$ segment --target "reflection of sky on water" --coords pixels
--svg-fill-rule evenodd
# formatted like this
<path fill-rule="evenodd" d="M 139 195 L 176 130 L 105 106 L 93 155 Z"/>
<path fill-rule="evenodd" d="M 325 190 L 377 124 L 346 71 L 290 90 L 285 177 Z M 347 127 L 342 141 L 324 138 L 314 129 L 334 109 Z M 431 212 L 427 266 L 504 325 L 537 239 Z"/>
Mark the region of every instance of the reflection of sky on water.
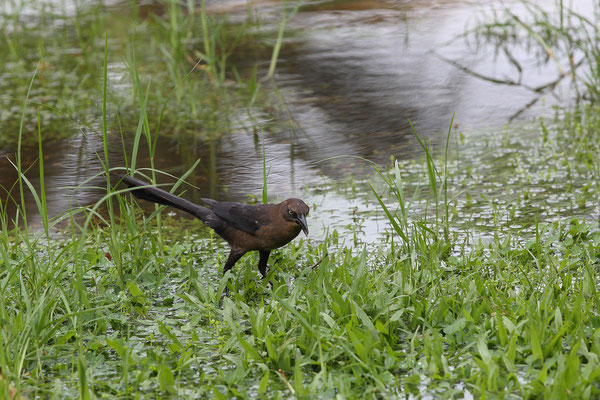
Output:
<path fill-rule="evenodd" d="M 492 48 L 471 48 L 462 40 L 450 40 L 483 18 L 490 2 L 460 1 L 389 2 L 376 0 L 359 2 L 313 2 L 301 7 L 289 24 L 276 75 L 277 87 L 285 101 L 285 113 L 274 120 L 266 121 L 269 116 L 258 115 L 264 134 L 269 190 L 274 201 L 293 196 L 308 197 L 308 202 L 323 204 L 348 216 L 352 207 L 365 207 L 337 194 L 317 194 L 304 190 L 352 174 L 372 173 L 367 164 L 356 157 L 362 157 L 386 164 L 392 155 L 400 159 L 412 159 L 422 154 L 411 133 L 408 121 L 434 144 L 443 142 L 453 115 L 459 131 L 469 138 L 469 130 L 502 126 L 532 99 L 532 93 L 524 88 L 490 83 L 467 74 L 437 57 L 436 53 L 487 76 L 514 78 L 515 70 L 505 57 L 494 55 Z M 219 199 L 246 201 L 249 195 L 260 196 L 262 185 L 262 154 L 261 137 L 253 132 L 245 110 L 241 110 L 234 120 L 232 134 L 210 145 L 197 140 L 181 145 L 170 139 L 160 139 L 155 166 L 176 176 L 183 174 L 198 157 L 202 161 L 190 181 L 199 188 L 188 193 L 194 201 L 209 194 Z M 100 198 L 97 191 L 83 188 L 71 192 L 64 187 L 79 185 L 100 172 L 100 164 L 93 152 L 103 149 L 98 133 L 73 138 L 47 151 L 46 182 L 51 215 L 58 213 L 74 202 L 88 204 Z M 528 67 L 522 79 L 531 87 L 556 78 L 556 66 L 535 67 L 530 54 L 515 52 Z M 281 6 L 279 2 L 257 2 L 255 14 L 261 21 L 260 29 L 275 34 L 279 26 Z M 226 11 L 233 22 L 247 17 L 246 2 L 220 0 L 206 3 L 213 12 Z M 127 66 L 118 62 L 109 66 L 109 84 L 112 90 L 129 91 Z M 538 118 L 555 98 L 537 104 L 519 116 L 523 120 Z M 349 223 L 324 214 L 311 214 L 325 227 Z M 112 165 L 122 165 L 120 138 L 114 135 Z M 0 182 L 6 188 L 17 176 L 1 159 L 0 166 L 6 172 Z M 249 60 L 241 68 L 257 64 L 262 77 L 266 72 L 270 58 Z M 68 14 L 85 3 L 60 0 Z M 122 2 L 113 1 L 107 4 L 116 11 Z M 149 166 L 141 151 L 139 164 Z M 27 202 L 34 208 L 31 197 Z M 40 180 L 32 177 L 34 184 Z"/>

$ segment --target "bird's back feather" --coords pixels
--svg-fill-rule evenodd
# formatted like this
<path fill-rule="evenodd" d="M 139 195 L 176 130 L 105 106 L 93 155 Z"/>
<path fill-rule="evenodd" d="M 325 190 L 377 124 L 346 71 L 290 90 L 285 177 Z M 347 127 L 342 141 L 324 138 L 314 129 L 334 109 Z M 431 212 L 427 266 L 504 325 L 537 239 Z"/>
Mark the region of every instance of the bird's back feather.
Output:
<path fill-rule="evenodd" d="M 201 200 L 210 207 L 211 210 L 219 217 L 226 221 L 235 228 L 253 235 L 263 226 L 270 223 L 269 213 L 262 212 L 267 208 L 273 207 L 273 205 L 250 205 L 242 203 L 224 202 L 219 202 L 211 199 L 203 198 Z"/>

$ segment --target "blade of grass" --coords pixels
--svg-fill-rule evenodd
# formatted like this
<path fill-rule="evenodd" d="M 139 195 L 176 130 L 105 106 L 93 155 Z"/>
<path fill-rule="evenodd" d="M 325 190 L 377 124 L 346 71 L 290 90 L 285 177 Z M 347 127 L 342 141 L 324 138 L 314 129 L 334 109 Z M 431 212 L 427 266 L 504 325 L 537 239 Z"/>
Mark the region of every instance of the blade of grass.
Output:
<path fill-rule="evenodd" d="M 25 99 L 23 105 L 20 121 L 18 137 L 16 159 L 16 165 L 17 171 L 22 171 L 22 166 L 21 153 L 22 143 L 23 129 L 26 111 L 32 87 L 40 65 L 40 62 L 38 61 L 27 90 Z M 21 205 L 24 223 L 26 228 L 27 223 L 26 218 L 25 200 L 22 182 L 19 174 L 18 182 Z M 18 224 L 18 220 L 14 222 Z"/>
<path fill-rule="evenodd" d="M 38 131 L 38 152 L 40 183 L 40 190 L 41 204 L 39 207 L 39 212 L 42 219 L 43 224 L 46 237 L 48 241 L 50 240 L 49 235 L 49 230 L 46 198 L 45 187 L 44 161 L 41 130 L 40 112 L 39 114 L 39 107 L 37 111 Z"/>

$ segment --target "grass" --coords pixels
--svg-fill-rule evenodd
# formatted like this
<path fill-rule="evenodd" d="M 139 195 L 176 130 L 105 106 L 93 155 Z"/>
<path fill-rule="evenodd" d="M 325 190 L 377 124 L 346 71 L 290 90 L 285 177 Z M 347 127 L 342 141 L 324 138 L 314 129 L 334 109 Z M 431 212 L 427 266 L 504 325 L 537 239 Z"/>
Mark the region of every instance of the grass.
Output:
<path fill-rule="evenodd" d="M 599 39 L 600 7 L 596 0 L 584 1 L 575 3 L 562 0 L 556 0 L 551 4 L 539 4 L 525 0 L 518 1 L 525 12 L 516 13 L 513 8 L 502 4 L 489 8 L 492 10 L 484 14 L 473 28 L 468 30 L 461 36 L 476 49 L 483 45 L 491 45 L 494 49 L 494 56 L 505 59 L 513 70 L 501 77 L 489 76 L 472 70 L 456 61 L 446 60 L 462 70 L 478 78 L 499 84 L 518 86 L 532 93 L 532 101 L 512 117 L 514 118 L 549 94 L 560 97 L 562 88 L 567 89 L 573 103 L 577 105 L 598 104 L 600 97 L 600 52 L 598 44 Z M 528 82 L 543 68 L 554 70 L 554 79 L 546 82 L 537 82 L 534 87 Z"/>
<path fill-rule="evenodd" d="M 475 396 L 518 397 L 595 398 L 598 394 L 598 334 L 597 265 L 600 252 L 600 232 L 595 225 L 574 221 L 536 226 L 536 236 L 527 239 L 499 233 L 493 242 L 479 242 L 466 249 L 458 245 L 451 254 L 437 246 L 432 224 L 414 223 L 408 252 L 396 235 L 372 248 L 346 248 L 337 241 L 337 232 L 320 243 L 303 240 L 278 251 L 273 292 L 263 286 L 256 271 L 254 254 L 237 268 L 232 296 L 221 298 L 225 283 L 218 272 L 226 257 L 226 248 L 196 221 L 162 219 L 163 244 L 158 243 L 153 219 L 129 212 L 108 229 L 96 225 L 85 234 L 49 241 L 24 230 L 3 233 L 0 249 L 2 296 L 2 343 L 0 361 L 3 375 L 24 397 L 136 397 L 238 397 L 309 398 L 372 398 L 427 394 L 451 398 L 467 390 Z"/>
<path fill-rule="evenodd" d="M 0 241 L 0 363 L 5 397 L 12 390 L 25 397 L 113 397 L 302 398 L 461 397 L 467 391 L 475 397 L 522 398 L 596 398 L 599 391 L 599 325 L 597 291 L 600 230 L 592 221 L 562 219 L 549 223 L 530 222 L 531 230 L 516 230 L 493 224 L 490 240 L 478 240 L 477 228 L 458 224 L 449 210 L 469 208 L 466 191 L 453 186 L 456 177 L 468 181 L 447 154 L 440 160 L 423 141 L 424 160 L 412 169 L 397 162 L 390 171 L 382 171 L 374 189 L 394 227 L 378 244 L 346 246 L 340 237 L 349 232 L 333 230 L 320 242 L 302 239 L 278 251 L 272 261 L 274 290 L 264 286 L 255 268 L 257 255 L 247 256 L 236 269 L 229 298 L 222 296 L 227 280 L 219 275 L 228 249 L 196 220 L 181 220 L 156 212 L 144 216 L 124 193 L 106 187 L 107 197 L 93 207 L 72 211 L 61 218 L 71 220 L 71 229 L 57 237 L 22 226 L 9 228 L 9 216 L 3 213 Z M 591 107 L 574 114 L 563 114 L 557 126 L 544 122 L 538 144 L 540 151 L 557 158 L 572 174 L 597 171 L 590 151 L 598 133 L 597 110 Z M 37 205 L 49 232 L 56 232 L 54 220 L 48 220 L 41 191 Z M 510 215 L 510 204 L 498 204 L 495 214 Z M 101 215 L 98 211 L 110 197 L 114 206 Z M 466 186 L 475 192 L 481 183 L 473 179 Z M 134 141 L 141 144 L 144 132 L 139 128 Z M 565 148 L 575 157 L 559 158 Z M 579 141 L 568 139 L 579 132 Z M 524 173 L 522 187 L 529 187 Z M 24 177 L 24 191 L 30 187 Z"/>
<path fill-rule="evenodd" d="M 101 115 L 95 100 L 102 94 L 103 53 L 105 33 L 109 32 L 111 52 L 108 62 L 109 76 L 108 95 L 111 105 L 108 123 L 112 130 L 131 129 L 130 121 L 137 121 L 140 100 L 149 86 L 148 118 L 153 126 L 161 119 L 164 123 L 160 135 L 173 137 L 175 142 L 185 142 L 188 137 L 215 138 L 231 133 L 231 124 L 242 125 L 247 115 L 263 112 L 270 104 L 260 92 L 255 70 L 236 65 L 230 58 L 234 52 L 248 54 L 271 52 L 270 45 L 265 44 L 270 33 L 257 33 L 257 21 L 231 25 L 223 15 L 210 15 L 190 2 L 166 0 L 146 17 L 142 7 L 133 2 L 112 9 L 101 2 L 88 3 L 75 1 L 72 10 L 61 4 L 52 9 L 46 4 L 28 0 L 19 0 L 0 6 L 0 52 L 7 56 L 1 66 L 0 122 L 5 129 L 0 134 L 0 146 L 16 151 L 17 135 L 21 114 L 19 109 L 32 72 L 38 66 L 37 81 L 30 94 L 31 105 L 25 114 L 25 127 L 33 132 L 36 122 L 36 108 L 40 108 L 47 143 L 94 130 Z M 23 135 L 24 145 L 36 145 L 35 135 Z"/>

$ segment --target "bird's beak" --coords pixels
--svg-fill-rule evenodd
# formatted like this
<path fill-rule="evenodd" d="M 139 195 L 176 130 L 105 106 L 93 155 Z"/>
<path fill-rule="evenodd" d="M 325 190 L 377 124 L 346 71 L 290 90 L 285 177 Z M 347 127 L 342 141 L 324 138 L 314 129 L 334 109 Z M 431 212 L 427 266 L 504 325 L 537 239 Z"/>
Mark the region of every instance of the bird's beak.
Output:
<path fill-rule="evenodd" d="M 304 214 L 299 214 L 296 220 L 297 222 L 300 226 L 305 235 L 308 236 L 309 232 L 306 219 Z"/>

